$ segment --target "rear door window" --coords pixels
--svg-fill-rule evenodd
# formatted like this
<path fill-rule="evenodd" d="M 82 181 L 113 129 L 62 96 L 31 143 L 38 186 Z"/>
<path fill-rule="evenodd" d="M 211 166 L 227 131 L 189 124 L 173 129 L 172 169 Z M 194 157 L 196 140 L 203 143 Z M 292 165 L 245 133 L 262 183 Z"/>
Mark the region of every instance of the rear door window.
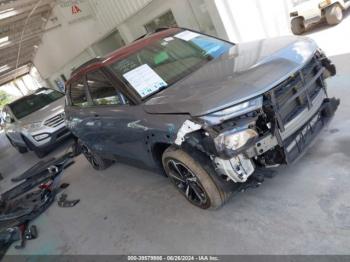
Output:
<path fill-rule="evenodd" d="M 70 94 L 71 104 L 74 106 L 82 107 L 86 107 L 89 106 L 85 87 L 83 78 L 81 78 L 71 83 L 71 87 L 70 85 Z"/>
<path fill-rule="evenodd" d="M 122 105 L 126 103 L 124 96 L 117 90 L 103 72 L 99 70 L 92 72 L 87 74 L 87 84 L 89 88 L 90 95 L 94 105 L 104 106 L 105 105 Z"/>

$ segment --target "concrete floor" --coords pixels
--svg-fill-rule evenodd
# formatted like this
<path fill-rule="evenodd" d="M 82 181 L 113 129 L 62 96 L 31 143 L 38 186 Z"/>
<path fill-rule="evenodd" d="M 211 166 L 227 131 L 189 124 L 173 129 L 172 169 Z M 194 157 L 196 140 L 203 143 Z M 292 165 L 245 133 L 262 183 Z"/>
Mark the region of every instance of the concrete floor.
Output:
<path fill-rule="evenodd" d="M 70 198 L 80 198 L 81 202 L 76 207 L 69 209 L 61 209 L 55 204 L 33 222 L 39 227 L 39 239 L 27 242 L 27 247 L 21 251 L 11 248 L 7 254 L 204 254 L 349 254 L 350 250 L 350 103 L 350 81 L 349 54 L 342 54 L 334 58 L 339 70 L 339 75 L 328 82 L 330 95 L 342 98 L 342 103 L 330 127 L 324 130 L 317 142 L 299 163 L 281 171 L 274 179 L 268 180 L 259 188 L 239 194 L 220 210 L 214 211 L 204 211 L 190 205 L 169 183 L 167 179 L 153 173 L 121 164 L 117 164 L 103 172 L 95 172 L 83 157 L 79 157 L 76 162 L 66 173 L 64 180 L 72 185 L 66 190 Z M 8 144 L 0 134 L 0 170 L 5 178 L 0 184 L 0 192 L 11 186 L 10 178 L 20 173 L 37 161 L 33 154 L 19 155 Z M 62 147 L 52 154 L 60 153 L 65 148 Z"/>

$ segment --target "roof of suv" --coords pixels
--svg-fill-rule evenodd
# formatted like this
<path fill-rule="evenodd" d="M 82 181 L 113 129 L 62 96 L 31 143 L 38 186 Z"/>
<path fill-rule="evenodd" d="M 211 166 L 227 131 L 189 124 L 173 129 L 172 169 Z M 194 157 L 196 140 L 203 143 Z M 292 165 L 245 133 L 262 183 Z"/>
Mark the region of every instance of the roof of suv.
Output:
<path fill-rule="evenodd" d="M 168 29 L 162 30 L 153 34 L 147 35 L 136 41 L 130 44 L 120 48 L 108 54 L 104 57 L 99 57 L 92 59 L 80 66 L 72 72 L 70 79 L 66 82 L 68 83 L 80 75 L 88 72 L 105 66 L 115 62 L 128 56 L 138 50 L 160 39 L 173 34 L 182 30 L 181 28 L 170 28 Z"/>

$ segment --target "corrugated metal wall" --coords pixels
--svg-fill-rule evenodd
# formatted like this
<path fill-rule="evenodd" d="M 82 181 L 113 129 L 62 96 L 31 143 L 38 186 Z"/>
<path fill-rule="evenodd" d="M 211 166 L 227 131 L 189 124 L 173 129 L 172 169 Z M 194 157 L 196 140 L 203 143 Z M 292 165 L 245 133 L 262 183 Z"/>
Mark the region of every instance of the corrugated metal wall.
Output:
<path fill-rule="evenodd" d="M 34 62 L 37 67 L 45 79 L 48 78 L 51 83 L 62 74 L 69 78 L 71 68 L 75 67 L 95 56 L 93 53 L 86 52 L 89 46 L 103 38 L 107 34 L 114 30 L 127 19 L 133 16 L 149 4 L 153 0 L 86 0 L 80 7 L 82 8 L 81 19 L 76 18 L 74 19 L 69 7 L 63 7 L 57 4 L 53 11 L 53 16 L 57 18 L 56 23 L 61 25 L 57 29 L 47 32 L 44 36 L 35 57 Z M 89 14 L 85 17 L 83 16 Z"/>
<path fill-rule="evenodd" d="M 91 7 L 95 14 L 97 19 L 107 30 L 111 30 L 136 13 L 152 1 L 153 0 L 133 0 L 129 1 L 103 0 L 104 1 L 98 0 L 90 0 Z"/>

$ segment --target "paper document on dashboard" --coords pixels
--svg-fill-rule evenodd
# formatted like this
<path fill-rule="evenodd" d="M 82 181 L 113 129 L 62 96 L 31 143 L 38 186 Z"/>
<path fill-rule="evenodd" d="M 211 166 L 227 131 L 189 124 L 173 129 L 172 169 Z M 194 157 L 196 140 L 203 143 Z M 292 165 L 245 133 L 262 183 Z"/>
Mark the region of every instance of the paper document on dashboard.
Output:
<path fill-rule="evenodd" d="M 157 91 L 161 88 L 167 86 L 167 84 L 149 65 L 145 64 L 143 65 L 138 67 L 134 69 L 123 75 L 124 78 L 134 87 L 137 92 L 142 98 L 147 96 Z"/>

